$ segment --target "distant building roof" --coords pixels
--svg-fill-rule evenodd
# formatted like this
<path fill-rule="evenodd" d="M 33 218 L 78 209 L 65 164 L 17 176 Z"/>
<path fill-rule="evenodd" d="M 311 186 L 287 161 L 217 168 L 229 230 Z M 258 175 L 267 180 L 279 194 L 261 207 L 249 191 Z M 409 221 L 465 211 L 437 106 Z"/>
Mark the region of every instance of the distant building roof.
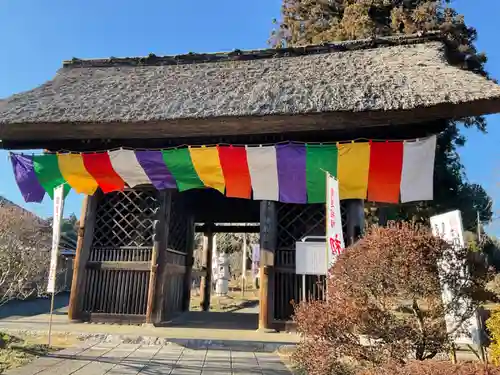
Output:
<path fill-rule="evenodd" d="M 11 208 L 17 211 L 17 209 L 20 214 L 24 214 L 23 218 L 34 225 L 44 227 L 50 231 L 49 222 L 46 220 L 25 209 L 9 200 L 1 196 L 0 197 L 0 210 L 6 208 Z M 69 253 L 74 253 L 76 249 L 76 239 L 71 236 L 69 236 L 65 233 L 61 233 L 60 243 L 59 248 L 62 255 L 72 255 Z M 47 240 L 47 246 L 45 250 L 49 251 L 50 249 L 51 242 Z"/>
<path fill-rule="evenodd" d="M 359 126 L 423 122 L 427 120 L 500 112 L 500 86 L 482 76 L 449 64 L 446 46 L 436 34 L 423 37 L 410 36 L 383 38 L 276 50 L 236 51 L 231 53 L 191 54 L 179 56 L 132 58 L 117 58 L 67 61 L 54 79 L 32 90 L 12 96 L 0 102 L 0 140 L 165 137 L 219 134 L 278 132 L 340 126 Z"/>
<path fill-rule="evenodd" d="M 11 208 L 15 210 L 19 210 L 20 213 L 23 213 L 32 218 L 39 224 L 45 223 L 46 221 L 38 216 L 32 212 L 18 205 L 13 202 L 2 196 L 0 196 L 0 210 L 2 207 Z"/>

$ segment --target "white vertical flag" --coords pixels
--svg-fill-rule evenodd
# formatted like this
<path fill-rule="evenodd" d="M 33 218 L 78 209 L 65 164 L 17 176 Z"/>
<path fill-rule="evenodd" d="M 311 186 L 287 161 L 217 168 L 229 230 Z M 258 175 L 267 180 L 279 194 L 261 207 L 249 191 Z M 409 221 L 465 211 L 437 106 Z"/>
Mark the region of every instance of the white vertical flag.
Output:
<path fill-rule="evenodd" d="M 251 181 L 253 192 L 253 198 L 256 200 L 266 200 L 279 201 L 279 187 L 277 165 L 276 150 L 274 146 L 256 147 L 250 147 L 246 146 L 247 155 L 247 159 Z"/>
<path fill-rule="evenodd" d="M 481 340 L 481 331 L 477 311 L 466 321 L 462 321 L 463 317 L 463 313 L 467 307 L 469 301 L 461 299 L 462 305 L 459 305 L 457 311 L 451 312 L 447 312 L 445 316 L 445 322 L 448 333 L 456 332 L 453 335 L 454 342 L 458 344 L 480 344 Z M 461 214 L 459 210 L 455 210 L 444 214 L 434 216 L 430 218 L 431 227 L 434 236 L 440 237 L 452 245 L 457 251 L 465 247 L 464 235 Z M 445 306 L 453 302 L 455 297 L 447 284 L 442 283 L 442 299 Z M 449 262 L 447 265 L 446 260 L 440 262 L 439 267 L 441 275 L 445 275 L 449 267 Z M 461 276 L 466 280 L 466 268 L 464 265 Z"/>
<path fill-rule="evenodd" d="M 131 187 L 143 184 L 150 184 L 151 182 L 144 170 L 139 163 L 137 159 L 134 151 L 130 150 L 123 150 L 123 149 L 108 152 L 113 169 L 117 172 L 120 177 Z"/>
<path fill-rule="evenodd" d="M 59 253 L 59 248 L 61 231 L 61 227 L 64 205 L 64 185 L 60 185 L 54 189 L 54 197 L 53 202 L 54 206 L 53 221 L 53 232 L 52 243 L 51 258 L 48 281 L 47 292 L 50 293 L 54 293 L 55 291 L 56 280 L 57 270 L 57 264 Z"/>
<path fill-rule="evenodd" d="M 326 224 L 327 260 L 327 273 L 335 262 L 337 258 L 345 249 L 345 245 L 343 235 L 339 194 L 339 183 L 337 179 L 326 171 L 326 174 L 327 188 L 326 197 Z"/>
<path fill-rule="evenodd" d="M 413 142 L 404 142 L 404 149 L 401 183 L 401 203 L 416 201 L 433 200 L 433 183 L 434 167 L 436 147 L 436 135 L 431 136 L 431 137 Z"/>

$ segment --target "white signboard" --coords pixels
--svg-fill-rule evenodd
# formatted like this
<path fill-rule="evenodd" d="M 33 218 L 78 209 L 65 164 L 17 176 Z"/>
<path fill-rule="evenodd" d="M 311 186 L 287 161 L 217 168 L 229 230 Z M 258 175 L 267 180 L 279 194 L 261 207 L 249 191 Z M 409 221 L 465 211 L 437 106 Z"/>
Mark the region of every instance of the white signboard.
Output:
<path fill-rule="evenodd" d="M 327 259 L 325 255 L 325 241 L 319 242 L 296 242 L 296 274 L 305 275 L 327 275 Z"/>
<path fill-rule="evenodd" d="M 63 212 L 64 202 L 64 184 L 54 188 L 54 197 L 53 202 L 54 206 L 53 223 L 53 232 L 52 243 L 51 258 L 48 281 L 47 292 L 50 293 L 55 293 L 56 278 L 57 270 L 57 264 L 59 252 L 59 248 L 61 231 L 61 225 Z"/>
<path fill-rule="evenodd" d="M 326 232 L 327 254 L 327 270 L 329 270 L 333 265 L 338 256 L 344 251 L 345 247 L 343 236 L 339 194 L 339 185 L 338 180 L 327 172 L 326 173 L 326 178 L 327 182 L 326 187 L 327 190 L 326 195 Z"/>
<path fill-rule="evenodd" d="M 430 218 L 431 227 L 434 235 L 439 237 L 452 244 L 455 249 L 461 249 L 465 246 L 462 219 L 460 211 L 456 210 L 448 213 L 434 216 Z M 456 344 L 480 344 L 480 333 L 479 320 L 476 312 L 471 318 L 464 322 L 464 329 L 468 334 L 461 333 L 455 335 L 454 340 Z M 446 324 L 448 332 L 453 332 L 459 326 L 461 321 L 460 316 L 460 311 L 457 315 L 448 313 L 445 317 Z M 453 295 L 446 284 L 442 284 L 442 298 L 445 305 L 449 304 L 453 299 Z M 444 261 L 440 266 L 440 272 L 445 273 L 447 269 L 447 265 Z"/>

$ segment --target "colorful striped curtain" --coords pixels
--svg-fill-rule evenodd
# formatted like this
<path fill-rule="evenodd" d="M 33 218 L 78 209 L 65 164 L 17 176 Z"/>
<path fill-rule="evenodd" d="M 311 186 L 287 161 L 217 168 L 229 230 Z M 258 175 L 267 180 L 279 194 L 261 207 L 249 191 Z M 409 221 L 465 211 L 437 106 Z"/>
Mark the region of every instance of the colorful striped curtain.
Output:
<path fill-rule="evenodd" d="M 338 178 L 341 199 L 366 199 L 377 202 L 392 203 L 431 200 L 433 196 L 433 179 L 436 136 L 420 140 L 400 142 L 355 142 L 339 144 L 311 144 L 289 143 L 262 147 L 240 146 L 193 147 L 154 151 L 116 150 L 98 153 L 29 155 L 11 154 L 11 160 L 17 184 L 26 202 L 41 202 L 46 192 L 51 198 L 55 187 L 64 184 L 66 194 L 72 187 L 77 193 L 92 194 L 99 188 L 106 193 L 140 185 L 152 185 L 157 189 L 177 189 L 181 191 L 200 188 L 212 188 L 229 197 L 246 199 L 269 200 L 299 204 L 325 202 L 325 173 L 328 172 Z"/>

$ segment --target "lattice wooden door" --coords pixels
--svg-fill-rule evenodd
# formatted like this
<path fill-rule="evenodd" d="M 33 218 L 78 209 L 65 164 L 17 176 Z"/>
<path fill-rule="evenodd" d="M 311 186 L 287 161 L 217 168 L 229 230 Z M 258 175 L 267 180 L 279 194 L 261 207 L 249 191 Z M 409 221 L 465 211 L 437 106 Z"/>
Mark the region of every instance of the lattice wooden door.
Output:
<path fill-rule="evenodd" d="M 278 232 L 277 247 L 275 257 L 275 264 L 272 282 L 273 286 L 273 311 L 275 320 L 289 320 L 294 312 L 290 301 L 300 302 L 302 298 L 302 276 L 295 273 L 295 243 L 306 236 L 325 236 L 326 228 L 325 218 L 326 214 L 325 204 L 312 204 L 304 205 L 279 203 L 277 208 Z M 325 276 L 320 277 L 309 274 L 306 278 L 306 294 L 309 298 L 318 299 L 324 298 Z M 344 234 L 346 230 L 346 212 L 345 205 L 341 203 L 341 210 Z"/>
<path fill-rule="evenodd" d="M 102 196 L 98 203 L 95 227 L 92 246 L 87 264 L 84 305 L 84 312 L 94 315 L 103 315 L 117 320 L 121 317 L 126 320 L 137 320 L 141 321 L 145 319 L 153 241 L 154 222 L 159 206 L 158 194 L 156 190 L 127 190 L 123 192 L 116 192 Z"/>
<path fill-rule="evenodd" d="M 193 244 L 189 240 L 190 235 L 194 236 L 193 230 L 194 226 L 190 228 L 190 218 L 180 193 L 172 195 L 169 225 L 169 230 L 165 260 L 166 268 L 161 285 L 165 286 L 160 290 L 163 294 L 162 313 L 162 320 L 166 320 L 174 316 L 181 311 L 186 310 L 189 306 L 184 306 L 186 295 L 189 291 L 185 289 L 190 287 L 190 283 L 186 279 L 187 267 L 188 247 Z"/>

